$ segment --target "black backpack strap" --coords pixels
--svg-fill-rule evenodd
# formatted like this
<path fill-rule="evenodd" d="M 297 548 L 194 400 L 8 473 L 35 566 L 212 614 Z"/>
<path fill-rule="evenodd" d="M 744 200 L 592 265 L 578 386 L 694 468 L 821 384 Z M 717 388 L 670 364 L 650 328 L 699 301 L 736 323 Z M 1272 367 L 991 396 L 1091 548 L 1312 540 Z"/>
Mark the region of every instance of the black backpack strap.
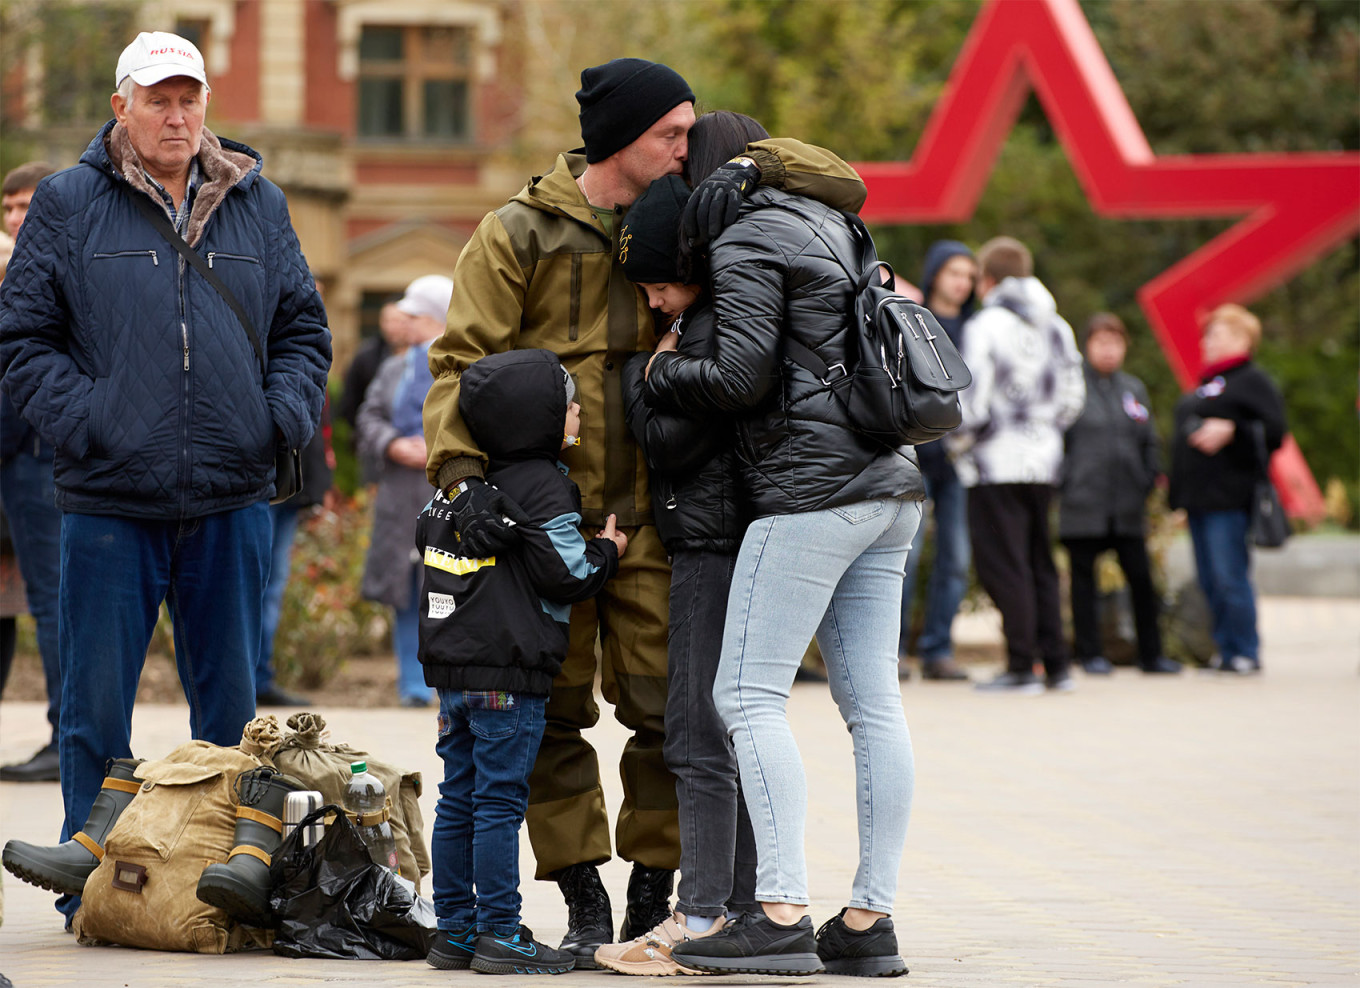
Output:
<path fill-rule="evenodd" d="M 219 294 L 233 311 L 245 331 L 260 362 L 262 373 L 267 373 L 267 361 L 258 335 L 243 306 L 197 251 L 193 250 L 174 228 L 164 210 L 152 202 L 147 196 L 133 190 L 129 193 L 135 206 L 162 236 Z"/>

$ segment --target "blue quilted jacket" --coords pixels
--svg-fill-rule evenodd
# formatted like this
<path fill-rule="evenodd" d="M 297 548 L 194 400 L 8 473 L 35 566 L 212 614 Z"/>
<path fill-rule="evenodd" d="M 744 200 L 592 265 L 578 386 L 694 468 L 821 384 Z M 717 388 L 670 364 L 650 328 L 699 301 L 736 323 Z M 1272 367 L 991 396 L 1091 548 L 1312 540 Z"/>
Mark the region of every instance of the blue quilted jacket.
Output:
<path fill-rule="evenodd" d="M 137 210 L 131 197 L 146 194 L 147 184 L 135 164 L 130 182 L 115 166 L 120 131 L 111 120 L 92 141 L 78 164 L 39 183 L 0 291 L 0 382 L 19 412 L 56 451 L 54 469 L 58 505 L 65 511 L 161 519 L 189 518 L 236 508 L 271 496 L 276 433 L 296 448 L 307 443 L 320 417 L 331 350 L 324 309 L 294 233 L 283 193 L 260 174 L 261 157 L 244 145 L 204 134 L 200 162 L 206 173 L 192 212 L 188 238 L 247 309 L 266 348 L 268 369 L 264 373 L 243 327 L 221 296 L 187 264 Z"/>

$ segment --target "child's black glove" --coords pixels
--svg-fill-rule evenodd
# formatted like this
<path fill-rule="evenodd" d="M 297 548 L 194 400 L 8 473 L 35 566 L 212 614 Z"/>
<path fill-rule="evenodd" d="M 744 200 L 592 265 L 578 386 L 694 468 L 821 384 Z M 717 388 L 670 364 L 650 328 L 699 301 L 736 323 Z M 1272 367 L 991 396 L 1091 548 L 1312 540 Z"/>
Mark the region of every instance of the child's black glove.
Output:
<path fill-rule="evenodd" d="M 529 522 L 528 517 L 517 504 L 493 485 L 478 477 L 467 477 L 448 492 L 461 549 L 468 557 L 485 557 L 515 547 L 522 537 L 517 526 Z"/>
<path fill-rule="evenodd" d="M 761 172 L 750 157 L 739 157 L 725 163 L 695 187 L 685 206 L 682 218 L 682 230 L 685 239 L 695 247 L 714 241 L 737 218 L 743 197 L 750 195 L 759 185 Z"/>

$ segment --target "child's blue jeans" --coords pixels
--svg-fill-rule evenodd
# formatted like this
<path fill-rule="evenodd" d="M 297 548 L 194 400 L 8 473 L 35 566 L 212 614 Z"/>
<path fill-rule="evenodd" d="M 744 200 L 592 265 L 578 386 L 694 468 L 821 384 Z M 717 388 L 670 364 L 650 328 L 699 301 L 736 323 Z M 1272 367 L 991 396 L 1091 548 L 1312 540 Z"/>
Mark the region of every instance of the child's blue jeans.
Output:
<path fill-rule="evenodd" d="M 435 748 L 446 766 L 431 837 L 433 898 L 440 930 L 463 930 L 474 923 L 479 931 L 512 929 L 520 924 L 519 859 L 519 831 L 528 804 L 528 778 L 543 734 L 546 697 L 520 694 L 439 689 L 439 737 Z"/>

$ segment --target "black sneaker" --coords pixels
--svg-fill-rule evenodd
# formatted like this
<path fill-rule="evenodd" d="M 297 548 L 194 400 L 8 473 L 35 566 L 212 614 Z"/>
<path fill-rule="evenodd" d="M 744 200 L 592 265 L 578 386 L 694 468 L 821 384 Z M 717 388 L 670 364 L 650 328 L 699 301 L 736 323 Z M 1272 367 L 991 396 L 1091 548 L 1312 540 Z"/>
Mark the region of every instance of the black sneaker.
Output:
<path fill-rule="evenodd" d="M 672 959 L 685 967 L 716 973 L 791 974 L 813 974 L 825 971 L 817 953 L 817 944 L 810 918 L 805 916 L 793 925 L 777 924 L 762 914 L 743 913 L 716 934 L 676 945 L 672 950 Z"/>
<path fill-rule="evenodd" d="M 857 931 L 847 926 L 843 920 L 845 908 L 840 913 L 822 925 L 816 934 L 817 954 L 823 963 L 827 973 L 834 974 L 867 977 L 890 977 L 906 975 L 909 971 L 899 953 L 892 920 L 888 918 L 879 919 L 866 931 Z"/>
<path fill-rule="evenodd" d="M 443 970 L 460 970 L 469 968 L 475 952 L 478 936 L 475 925 L 470 925 L 462 931 L 452 930 L 440 930 L 426 958 L 428 964 L 435 968 Z"/>
<path fill-rule="evenodd" d="M 525 926 L 519 925 L 511 930 L 487 932 L 478 937 L 470 967 L 478 972 L 490 974 L 561 974 L 573 969 L 575 960 L 571 953 L 552 948 L 535 940 L 532 931 Z"/>

